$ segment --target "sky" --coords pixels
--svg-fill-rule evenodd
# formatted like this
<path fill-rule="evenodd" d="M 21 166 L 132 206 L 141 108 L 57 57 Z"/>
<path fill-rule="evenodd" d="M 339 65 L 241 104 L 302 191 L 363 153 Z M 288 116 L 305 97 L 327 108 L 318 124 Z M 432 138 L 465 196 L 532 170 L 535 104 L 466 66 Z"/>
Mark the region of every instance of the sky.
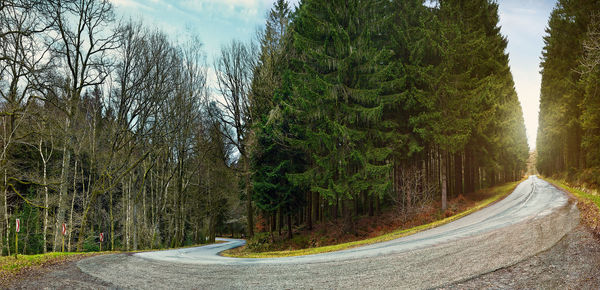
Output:
<path fill-rule="evenodd" d="M 202 41 L 209 66 L 219 52 L 221 47 L 234 39 L 248 41 L 254 38 L 257 30 L 264 25 L 267 13 L 275 0 L 109 0 L 114 4 L 118 18 L 143 19 L 144 23 L 162 29 L 176 40 L 181 35 L 192 33 L 199 36 Z M 541 79 L 539 64 L 543 45 L 543 38 L 550 13 L 555 5 L 556 0 L 497 0 L 499 8 L 501 31 L 508 39 L 508 51 L 510 58 L 510 65 L 516 88 L 523 110 L 529 147 L 534 150 L 538 124 L 539 96 Z M 214 81 L 214 76 L 209 76 L 209 82 Z M 293 6 L 299 0 L 291 0 Z"/>

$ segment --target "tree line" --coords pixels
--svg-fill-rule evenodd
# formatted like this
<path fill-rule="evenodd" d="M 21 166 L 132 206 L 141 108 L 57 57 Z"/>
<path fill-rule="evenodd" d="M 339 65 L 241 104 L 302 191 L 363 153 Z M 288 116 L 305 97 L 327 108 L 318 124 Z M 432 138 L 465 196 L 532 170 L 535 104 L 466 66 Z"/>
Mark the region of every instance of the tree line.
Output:
<path fill-rule="evenodd" d="M 568 179 L 580 179 L 581 182 L 596 186 L 600 184 L 599 174 L 600 162 L 600 105 L 598 89 L 600 54 L 600 7 L 598 1 L 589 0 L 569 1 L 559 0 L 552 12 L 549 20 L 541 64 L 542 72 L 539 124 L 537 139 L 537 169 L 544 175 L 562 174 Z"/>
<path fill-rule="evenodd" d="M 109 0 L 8 0 L 0 4 L 0 78 L 2 138 L 0 155 L 2 214 L 0 245 L 3 254 L 58 251 L 64 238 L 67 250 L 97 250 L 100 232 L 105 235 L 104 249 L 128 250 L 171 247 L 214 241 L 216 234 L 253 235 L 256 229 L 280 232 L 286 223 L 289 237 L 294 228 L 342 218 L 343 227 L 351 232 L 354 216 L 375 215 L 386 209 L 413 212 L 422 204 L 439 201 L 444 210 L 448 198 L 521 177 L 528 151 L 522 114 L 508 65 L 507 43 L 498 26 L 498 5 L 493 1 L 357 1 L 302 1 L 293 9 L 285 0 L 278 0 L 268 13 L 265 27 L 258 32 L 255 42 L 232 40 L 210 64 L 198 36 L 191 34 L 175 40 L 159 29 L 149 29 L 143 22 L 117 20 Z M 18 249 L 14 248 L 16 218 L 22 220 Z M 216 72 L 216 84 L 208 84 L 208 67 Z M 62 223 L 68 228 L 65 236 L 61 233 Z M 268 227 L 256 227 L 257 219 Z"/>
<path fill-rule="evenodd" d="M 409 211 L 424 203 L 440 199 L 442 209 L 446 209 L 449 197 L 521 178 L 528 154 L 523 117 L 508 64 L 507 40 L 500 32 L 497 2 L 488 0 L 470 1 L 302 1 L 293 13 L 284 1 L 278 1 L 269 15 L 256 72 L 251 103 L 254 121 L 255 147 L 251 156 L 254 199 L 270 231 L 280 229 L 286 218 L 290 238 L 293 225 L 305 225 L 310 229 L 314 223 L 343 218 L 345 230 L 352 231 L 354 217 L 366 214 L 372 215 L 391 205 L 401 211 Z"/>
<path fill-rule="evenodd" d="M 0 245 L 4 254 L 14 253 L 15 219 L 21 220 L 19 253 L 37 253 L 60 250 L 64 238 L 67 250 L 93 250 L 99 247 L 99 233 L 105 233 L 105 249 L 136 249 L 180 246 L 214 240 L 217 231 L 240 233 L 243 227 L 238 177 L 243 168 L 233 154 L 234 147 L 225 133 L 233 128 L 220 120 L 230 115 L 209 98 L 206 56 L 197 35 L 175 40 L 162 31 L 148 28 L 140 21 L 117 21 L 111 3 L 103 0 L 51 1 L 17 0 L 2 2 L 0 9 L 1 32 L 0 89 L 2 96 L 2 153 L 0 157 L 2 172 L 2 226 Z M 61 232 L 64 223 L 67 230 L 64 236 Z"/>

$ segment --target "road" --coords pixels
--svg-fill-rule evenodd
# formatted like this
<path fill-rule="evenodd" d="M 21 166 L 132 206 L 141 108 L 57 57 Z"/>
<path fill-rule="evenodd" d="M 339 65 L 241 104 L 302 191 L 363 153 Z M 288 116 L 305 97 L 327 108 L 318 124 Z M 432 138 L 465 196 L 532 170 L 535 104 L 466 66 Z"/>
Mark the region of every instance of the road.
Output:
<path fill-rule="evenodd" d="M 561 191 L 533 175 L 523 182 L 506 198 L 484 209 L 442 226 L 399 239 L 341 251 L 307 256 L 264 259 L 241 259 L 218 256 L 218 252 L 244 244 L 243 240 L 226 239 L 225 243 L 185 249 L 140 253 L 133 255 L 111 255 L 94 257 L 80 261 L 77 266 L 84 272 L 117 287 L 144 288 L 361 288 L 428 288 L 442 286 L 455 281 L 460 281 L 511 265 L 551 247 L 579 223 L 579 215 L 575 205 Z"/>

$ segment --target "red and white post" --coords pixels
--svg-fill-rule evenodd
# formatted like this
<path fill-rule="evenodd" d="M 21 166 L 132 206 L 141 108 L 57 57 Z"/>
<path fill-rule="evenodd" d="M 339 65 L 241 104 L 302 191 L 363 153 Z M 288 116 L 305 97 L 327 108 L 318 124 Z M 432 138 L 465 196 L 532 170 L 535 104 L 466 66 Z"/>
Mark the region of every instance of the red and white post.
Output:
<path fill-rule="evenodd" d="M 17 258 L 18 252 L 18 234 L 20 231 L 20 219 L 17 218 L 16 220 L 15 237 L 15 258 Z"/>
<path fill-rule="evenodd" d="M 99 235 L 100 245 L 100 251 L 102 251 L 102 245 L 104 238 L 104 234 L 102 231 Z"/>
<path fill-rule="evenodd" d="M 66 234 L 66 225 L 64 222 L 62 225 L 62 232 L 61 230 L 63 238 L 62 239 L 62 252 L 64 252 L 64 238 Z"/>

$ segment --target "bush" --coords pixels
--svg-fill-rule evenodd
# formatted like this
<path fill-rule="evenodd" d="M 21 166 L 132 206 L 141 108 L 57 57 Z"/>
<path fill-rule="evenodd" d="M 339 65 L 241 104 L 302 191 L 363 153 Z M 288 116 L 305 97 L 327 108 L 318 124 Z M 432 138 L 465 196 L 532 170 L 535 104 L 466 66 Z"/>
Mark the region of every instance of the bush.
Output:
<path fill-rule="evenodd" d="M 297 235 L 293 237 L 292 242 L 295 246 L 297 248 L 309 248 L 310 246 L 310 244 L 309 237 L 304 235 Z"/>
<path fill-rule="evenodd" d="M 252 238 L 247 241 L 247 248 L 252 251 L 255 252 L 260 252 L 269 251 L 271 247 L 270 238 L 270 236 L 268 232 L 259 232 L 261 233 L 256 233 Z"/>
<path fill-rule="evenodd" d="M 89 235 L 85 240 L 83 244 L 83 250 L 86 252 L 96 252 L 100 250 L 98 241 L 96 241 L 96 236 L 94 235 Z"/>

